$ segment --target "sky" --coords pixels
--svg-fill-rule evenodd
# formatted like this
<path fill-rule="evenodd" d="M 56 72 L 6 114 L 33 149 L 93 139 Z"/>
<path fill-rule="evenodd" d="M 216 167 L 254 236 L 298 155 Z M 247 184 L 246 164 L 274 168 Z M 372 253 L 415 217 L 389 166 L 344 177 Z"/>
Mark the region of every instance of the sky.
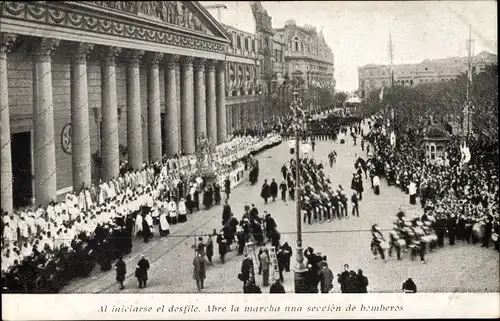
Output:
<path fill-rule="evenodd" d="M 423 60 L 468 55 L 466 46 L 470 24 L 472 28 L 472 37 L 474 41 L 474 53 L 477 54 L 484 50 L 497 54 L 497 4 L 493 1 L 378 1 L 374 2 L 346 1 L 263 1 L 262 4 L 272 18 L 273 28 L 283 27 L 286 21 L 292 19 L 299 25 L 309 24 L 323 30 L 325 39 L 335 54 L 335 78 L 337 82 L 337 90 L 351 91 L 358 88 L 357 67 L 367 64 L 387 64 L 389 60 L 388 47 L 389 32 L 392 36 L 394 63 L 417 63 Z M 219 1 L 205 1 L 202 5 L 217 4 L 225 4 L 228 8 L 221 11 L 221 21 L 248 32 L 256 32 L 249 2 Z M 211 9 L 212 15 L 217 16 L 217 10 Z"/>

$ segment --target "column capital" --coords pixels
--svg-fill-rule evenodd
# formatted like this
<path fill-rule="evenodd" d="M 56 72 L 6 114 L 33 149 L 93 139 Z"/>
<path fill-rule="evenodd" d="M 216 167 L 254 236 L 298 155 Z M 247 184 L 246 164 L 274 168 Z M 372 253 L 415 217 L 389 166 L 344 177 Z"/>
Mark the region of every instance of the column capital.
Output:
<path fill-rule="evenodd" d="M 70 53 L 72 62 L 82 64 L 87 62 L 87 55 L 93 50 L 94 46 L 93 44 L 87 43 L 74 43 L 70 48 Z"/>
<path fill-rule="evenodd" d="M 35 57 L 38 62 L 51 62 L 51 58 L 58 46 L 60 42 L 60 40 L 59 39 L 51 38 L 39 38 L 39 40 L 35 43 L 34 47 L 34 51 Z"/>
<path fill-rule="evenodd" d="M 156 52 L 148 52 L 146 56 L 147 61 L 148 65 L 156 67 L 158 67 L 159 61 L 163 59 L 164 55 L 164 53 Z"/>
<path fill-rule="evenodd" d="M 216 61 L 212 59 L 207 59 L 206 62 L 206 68 L 208 72 L 212 71 L 212 73 L 215 69 Z"/>
<path fill-rule="evenodd" d="M 167 54 L 169 55 L 165 55 L 165 59 L 167 64 L 167 67 L 174 67 L 179 66 L 180 57 L 181 56 L 177 55 Z"/>
<path fill-rule="evenodd" d="M 101 47 L 99 51 L 99 55 L 102 62 L 106 65 L 114 66 L 116 57 L 121 53 L 122 48 L 118 47 Z"/>
<path fill-rule="evenodd" d="M 204 71 L 205 67 L 206 59 L 202 58 L 196 58 L 193 63 L 194 69 L 197 71 Z"/>
<path fill-rule="evenodd" d="M 0 33 L 0 57 L 3 57 L 6 53 L 10 52 L 10 50 L 15 42 L 17 35 L 13 34 L 5 33 Z"/>
<path fill-rule="evenodd" d="M 181 59 L 181 63 L 183 67 L 192 67 L 194 59 L 194 57 L 190 56 L 183 56 Z"/>
<path fill-rule="evenodd" d="M 140 60 L 142 59 L 145 53 L 145 51 L 143 50 L 134 50 L 130 49 L 132 50 L 127 50 L 125 54 L 125 59 L 129 64 L 130 66 L 134 67 L 138 67 L 139 65 Z"/>
<path fill-rule="evenodd" d="M 224 61 L 221 60 L 217 61 L 217 69 L 219 70 L 223 69 L 221 70 L 225 70 L 226 66 L 226 62 Z"/>

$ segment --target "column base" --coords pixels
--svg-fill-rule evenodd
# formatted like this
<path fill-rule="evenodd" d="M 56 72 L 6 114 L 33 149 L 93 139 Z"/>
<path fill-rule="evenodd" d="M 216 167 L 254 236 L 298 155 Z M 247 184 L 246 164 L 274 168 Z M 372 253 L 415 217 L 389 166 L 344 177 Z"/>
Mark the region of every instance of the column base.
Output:
<path fill-rule="evenodd" d="M 295 293 L 310 293 L 309 287 L 307 281 L 307 269 L 303 264 L 299 264 L 302 266 L 298 266 L 294 268 L 294 279 Z"/>

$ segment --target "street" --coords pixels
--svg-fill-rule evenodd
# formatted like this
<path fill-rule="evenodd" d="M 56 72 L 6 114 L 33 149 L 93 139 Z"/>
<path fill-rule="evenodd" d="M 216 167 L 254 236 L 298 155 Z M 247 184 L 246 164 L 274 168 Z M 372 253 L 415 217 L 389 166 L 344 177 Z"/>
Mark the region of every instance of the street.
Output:
<path fill-rule="evenodd" d="M 303 224 L 303 247 L 312 246 L 315 251 L 327 256 L 329 266 L 335 276 L 333 292 L 340 292 L 337 276 L 342 270 L 344 264 L 349 264 L 352 270 L 362 269 L 369 280 L 368 292 L 400 292 L 402 283 L 410 276 L 416 282 L 419 292 L 496 292 L 500 291 L 498 270 L 499 260 L 498 253 L 491 248 L 487 249 L 458 242 L 453 247 L 446 243 L 445 247 L 427 255 L 427 264 L 422 264 L 419 259 L 411 261 L 408 253 L 403 253 L 401 262 L 391 257 L 385 264 L 380 259 L 374 260 L 370 250 L 371 226 L 376 223 L 383 229 L 391 228 L 397 212 L 402 208 L 410 216 L 423 214 L 418 201 L 416 206 L 409 205 L 409 196 L 394 187 L 388 187 L 385 180 L 381 180 L 381 194 L 376 196 L 370 188 L 369 178 L 363 181 L 365 190 L 360 206 L 360 216 L 320 224 L 314 221 L 312 225 Z M 171 226 L 171 235 L 161 239 L 156 235 L 150 243 L 144 244 L 141 239 L 135 240 L 132 255 L 124 259 L 127 264 L 127 277 L 124 291 L 118 291 L 114 271 L 100 272 L 97 265 L 89 278 L 75 280 L 63 289 L 63 293 L 135 293 L 139 292 L 186 293 L 197 293 L 196 284 L 192 277 L 194 251 L 191 247 L 199 234 L 208 234 L 221 227 L 222 206 L 217 206 L 207 211 L 201 211 L 188 216 L 188 222 Z M 296 227 L 295 204 L 291 202 L 284 203 L 279 199 L 266 205 L 259 195 L 264 180 L 275 178 L 279 185 L 282 178 L 280 167 L 290 158 L 288 141 L 258 155 L 260 172 L 259 182 L 251 187 L 247 179 L 231 192 L 230 203 L 234 215 L 240 220 L 245 205 L 255 204 L 261 214 L 266 209 L 276 221 L 281 237 L 281 243 L 288 242 L 294 250 L 291 266 L 295 265 Z M 315 152 L 308 155 L 324 163 L 325 173 L 336 187 L 339 183 L 351 195 L 350 185 L 356 157 L 361 156 L 366 159 L 366 152 L 362 152 L 360 145 L 353 146 L 350 136 L 344 145 L 327 141 L 317 141 Z M 204 292 L 213 293 L 242 293 L 242 282 L 237 279 L 243 257 L 237 257 L 234 244 L 233 251 L 227 254 L 225 265 L 220 262 L 214 237 L 214 266 L 208 266 Z M 139 289 L 134 274 L 135 266 L 142 253 L 151 263 L 147 289 Z M 286 292 L 294 292 L 293 272 L 284 273 Z M 338 155 L 336 164 L 331 169 L 328 164 L 327 156 L 334 149 Z M 256 274 L 256 281 L 264 293 L 269 291 L 268 287 L 262 287 L 262 277 Z M 388 238 L 388 232 L 384 230 L 384 236 Z"/>

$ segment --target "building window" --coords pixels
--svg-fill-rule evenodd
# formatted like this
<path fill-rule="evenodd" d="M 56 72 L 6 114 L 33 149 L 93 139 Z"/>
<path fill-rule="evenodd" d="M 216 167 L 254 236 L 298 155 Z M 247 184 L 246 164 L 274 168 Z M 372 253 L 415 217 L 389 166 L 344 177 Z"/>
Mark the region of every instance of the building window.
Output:
<path fill-rule="evenodd" d="M 431 152 L 430 156 L 431 160 L 435 160 L 436 156 L 435 147 L 434 145 L 431 145 Z"/>
<path fill-rule="evenodd" d="M 241 38 L 238 34 L 237 36 L 237 48 L 240 49 L 241 49 Z"/>
<path fill-rule="evenodd" d="M 410 86 L 413 86 L 413 80 L 410 80 Z"/>
<path fill-rule="evenodd" d="M 247 38 L 245 38 L 245 50 L 249 50 L 249 39 Z"/>

